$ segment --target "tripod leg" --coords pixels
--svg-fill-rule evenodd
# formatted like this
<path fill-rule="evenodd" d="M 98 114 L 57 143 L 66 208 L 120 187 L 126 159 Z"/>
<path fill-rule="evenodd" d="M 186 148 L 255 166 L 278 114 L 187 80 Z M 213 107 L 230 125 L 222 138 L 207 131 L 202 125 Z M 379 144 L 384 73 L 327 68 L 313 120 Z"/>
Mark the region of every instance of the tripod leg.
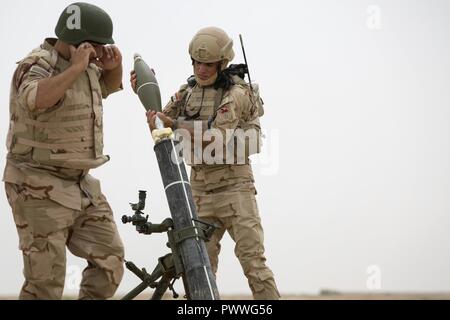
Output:
<path fill-rule="evenodd" d="M 145 282 L 143 282 L 140 284 L 127 294 L 120 300 L 131 300 L 133 299 L 148 287 L 148 284 Z"/>
<path fill-rule="evenodd" d="M 136 287 L 122 298 L 121 300 L 131 300 L 133 299 L 144 290 L 148 287 L 161 276 L 164 275 L 163 272 L 164 269 L 160 263 L 158 263 L 151 275 L 149 275 L 145 272 L 141 271 L 136 268 L 134 272 L 131 268 L 130 270 L 138 276 L 143 282 Z M 139 272 L 135 272 L 136 270 Z"/>
<path fill-rule="evenodd" d="M 156 287 L 154 292 L 150 300 L 161 300 L 168 288 L 172 279 L 173 279 L 173 272 L 168 271 L 164 274 Z"/>

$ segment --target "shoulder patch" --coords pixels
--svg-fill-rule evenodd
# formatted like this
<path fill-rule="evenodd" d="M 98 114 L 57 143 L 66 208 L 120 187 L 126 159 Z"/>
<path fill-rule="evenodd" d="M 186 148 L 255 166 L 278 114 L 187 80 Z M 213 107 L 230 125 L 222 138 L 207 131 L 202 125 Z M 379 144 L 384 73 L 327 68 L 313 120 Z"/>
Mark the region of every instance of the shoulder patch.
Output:
<path fill-rule="evenodd" d="M 34 76 L 40 78 L 47 78 L 51 76 L 51 72 L 47 70 L 38 64 L 36 64 L 30 67 L 29 72 L 30 76 Z"/>
<path fill-rule="evenodd" d="M 218 112 L 222 114 L 226 113 L 230 111 L 227 105 L 225 105 L 219 109 Z"/>
<path fill-rule="evenodd" d="M 54 68 L 56 64 L 58 56 L 56 51 L 54 50 L 51 52 L 41 48 L 38 48 L 33 50 L 30 54 L 16 64 L 18 64 L 14 78 L 16 88 L 18 88 L 22 83 L 26 75 L 28 74 L 33 77 L 39 78 L 43 78 L 50 77 L 53 73 Z"/>
<path fill-rule="evenodd" d="M 16 88 L 19 88 L 22 83 L 24 79 L 26 74 L 28 73 L 31 68 L 35 63 L 36 62 L 28 62 L 22 61 L 24 62 L 20 62 L 15 72 L 14 77 L 14 84 Z"/>

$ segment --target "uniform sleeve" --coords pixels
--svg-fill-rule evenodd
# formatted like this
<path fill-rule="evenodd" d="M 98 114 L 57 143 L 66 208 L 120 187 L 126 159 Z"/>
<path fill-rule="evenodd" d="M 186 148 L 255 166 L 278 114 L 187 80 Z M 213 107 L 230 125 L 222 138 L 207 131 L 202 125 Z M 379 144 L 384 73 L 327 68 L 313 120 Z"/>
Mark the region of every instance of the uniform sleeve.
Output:
<path fill-rule="evenodd" d="M 118 89 L 117 88 L 113 90 L 109 88 L 103 78 L 103 76 L 100 76 L 99 82 L 100 84 L 102 96 L 103 99 L 105 99 L 110 95 L 112 94 L 120 91 L 123 90 L 123 86 L 122 82 Z"/>
<path fill-rule="evenodd" d="M 52 72 L 48 70 L 48 65 L 43 61 L 39 60 L 35 62 L 29 61 L 20 62 L 18 66 L 14 75 L 14 82 L 17 89 L 17 98 L 20 104 L 32 112 L 36 110 L 36 97 L 38 84 L 39 80 L 51 77 L 52 76 Z"/>
<path fill-rule="evenodd" d="M 210 127 L 221 131 L 223 138 L 224 143 L 227 144 L 232 135 L 228 135 L 228 140 L 226 139 L 227 135 L 226 134 L 227 130 L 233 131 L 237 128 L 240 121 L 243 115 L 243 111 L 248 108 L 249 108 L 250 100 L 248 100 L 246 96 L 240 93 L 231 93 L 226 97 L 222 101 L 222 103 L 219 107 L 215 118 Z"/>

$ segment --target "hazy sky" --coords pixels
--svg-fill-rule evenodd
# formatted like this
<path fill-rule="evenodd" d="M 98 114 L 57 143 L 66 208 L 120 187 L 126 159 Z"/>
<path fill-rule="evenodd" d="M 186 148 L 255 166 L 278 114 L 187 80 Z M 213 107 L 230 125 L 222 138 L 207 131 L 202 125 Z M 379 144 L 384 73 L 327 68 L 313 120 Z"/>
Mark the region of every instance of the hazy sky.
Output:
<path fill-rule="evenodd" d="M 253 81 L 259 82 L 266 112 L 262 120 L 266 135 L 264 154 L 254 158 L 258 203 L 265 233 L 266 257 L 275 275 L 281 293 L 315 293 L 326 288 L 344 291 L 368 291 L 380 285 L 380 291 L 450 291 L 450 128 L 450 3 L 446 1 L 368 1 L 362 0 L 282 1 L 92 1 L 105 9 L 114 20 L 114 37 L 124 57 L 125 89 L 104 102 L 105 153 L 113 160 L 91 173 L 102 181 L 102 188 L 113 209 L 126 250 L 126 258 L 151 270 L 158 257 L 166 253 L 164 235 L 143 236 L 136 233 L 131 226 L 120 224 L 120 216 L 131 213 L 128 203 L 136 201 L 138 189 L 148 190 L 147 210 L 153 223 L 170 216 L 143 108 L 127 82 L 134 52 L 139 52 L 156 71 L 164 102 L 170 97 L 192 72 L 187 49 L 190 38 L 202 27 L 213 25 L 224 28 L 235 41 L 236 62 L 243 62 L 238 35 L 243 33 Z M 0 14 L 1 72 L 0 97 L 4 107 L 0 113 L 1 140 L 5 142 L 8 125 L 9 86 L 16 62 L 41 43 L 45 37 L 54 36 L 54 28 L 60 13 L 70 1 L 16 1 L 3 2 Z M 0 294 L 18 294 L 22 281 L 22 259 L 12 215 L 4 193 L 0 191 L 0 209 L 4 216 L 0 225 L 2 261 L 0 276 Z M 229 236 L 224 237 L 217 281 L 220 293 L 250 293 Z M 69 254 L 66 293 L 73 293 L 85 262 Z M 124 293 L 139 282 L 127 271 L 118 293 Z M 6 148 L 2 144 L 0 162 L 4 167 Z"/>

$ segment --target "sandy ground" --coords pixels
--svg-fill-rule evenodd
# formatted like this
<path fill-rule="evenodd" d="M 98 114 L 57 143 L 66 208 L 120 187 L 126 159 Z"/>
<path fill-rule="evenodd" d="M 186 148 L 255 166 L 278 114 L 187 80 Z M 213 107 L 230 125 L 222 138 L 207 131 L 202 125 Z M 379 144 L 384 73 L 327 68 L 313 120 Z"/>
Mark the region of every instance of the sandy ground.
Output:
<path fill-rule="evenodd" d="M 282 294 L 282 300 L 450 300 L 450 293 L 375 293 L 371 294 L 365 293 L 349 293 L 327 292 L 316 295 L 298 294 Z M 221 300 L 252 300 L 251 295 L 222 295 Z M 150 298 L 150 293 L 144 293 L 137 297 L 138 300 L 146 300 Z M 16 300 L 16 297 L 10 296 L 0 296 L 0 300 Z M 62 299 L 73 300 L 77 298 L 73 296 L 66 296 Z M 172 295 L 166 295 L 163 300 L 173 300 Z M 120 299 L 120 296 L 117 296 L 113 299 Z M 180 300 L 183 298 L 179 298 L 176 300 Z"/>
<path fill-rule="evenodd" d="M 409 293 L 408 294 L 402 293 L 379 293 L 375 294 L 355 293 L 332 293 L 328 294 L 309 295 L 301 294 L 288 294 L 282 295 L 282 300 L 450 300 L 450 293 L 437 293 L 433 294 Z M 252 300 L 251 295 L 221 295 L 221 300 Z M 150 295 L 143 295 L 138 298 L 141 299 L 148 299 Z M 166 299 L 174 299 L 170 296 L 166 296 Z"/>
<path fill-rule="evenodd" d="M 302 295 L 288 294 L 282 296 L 282 300 L 450 300 L 450 293 L 440 294 L 422 294 L 418 293 L 414 294 L 390 293 L 369 294 L 359 293 L 340 293 L 342 294 L 308 295 Z M 251 296 L 225 296 L 221 299 L 240 299 L 244 300 L 251 299 Z"/>

